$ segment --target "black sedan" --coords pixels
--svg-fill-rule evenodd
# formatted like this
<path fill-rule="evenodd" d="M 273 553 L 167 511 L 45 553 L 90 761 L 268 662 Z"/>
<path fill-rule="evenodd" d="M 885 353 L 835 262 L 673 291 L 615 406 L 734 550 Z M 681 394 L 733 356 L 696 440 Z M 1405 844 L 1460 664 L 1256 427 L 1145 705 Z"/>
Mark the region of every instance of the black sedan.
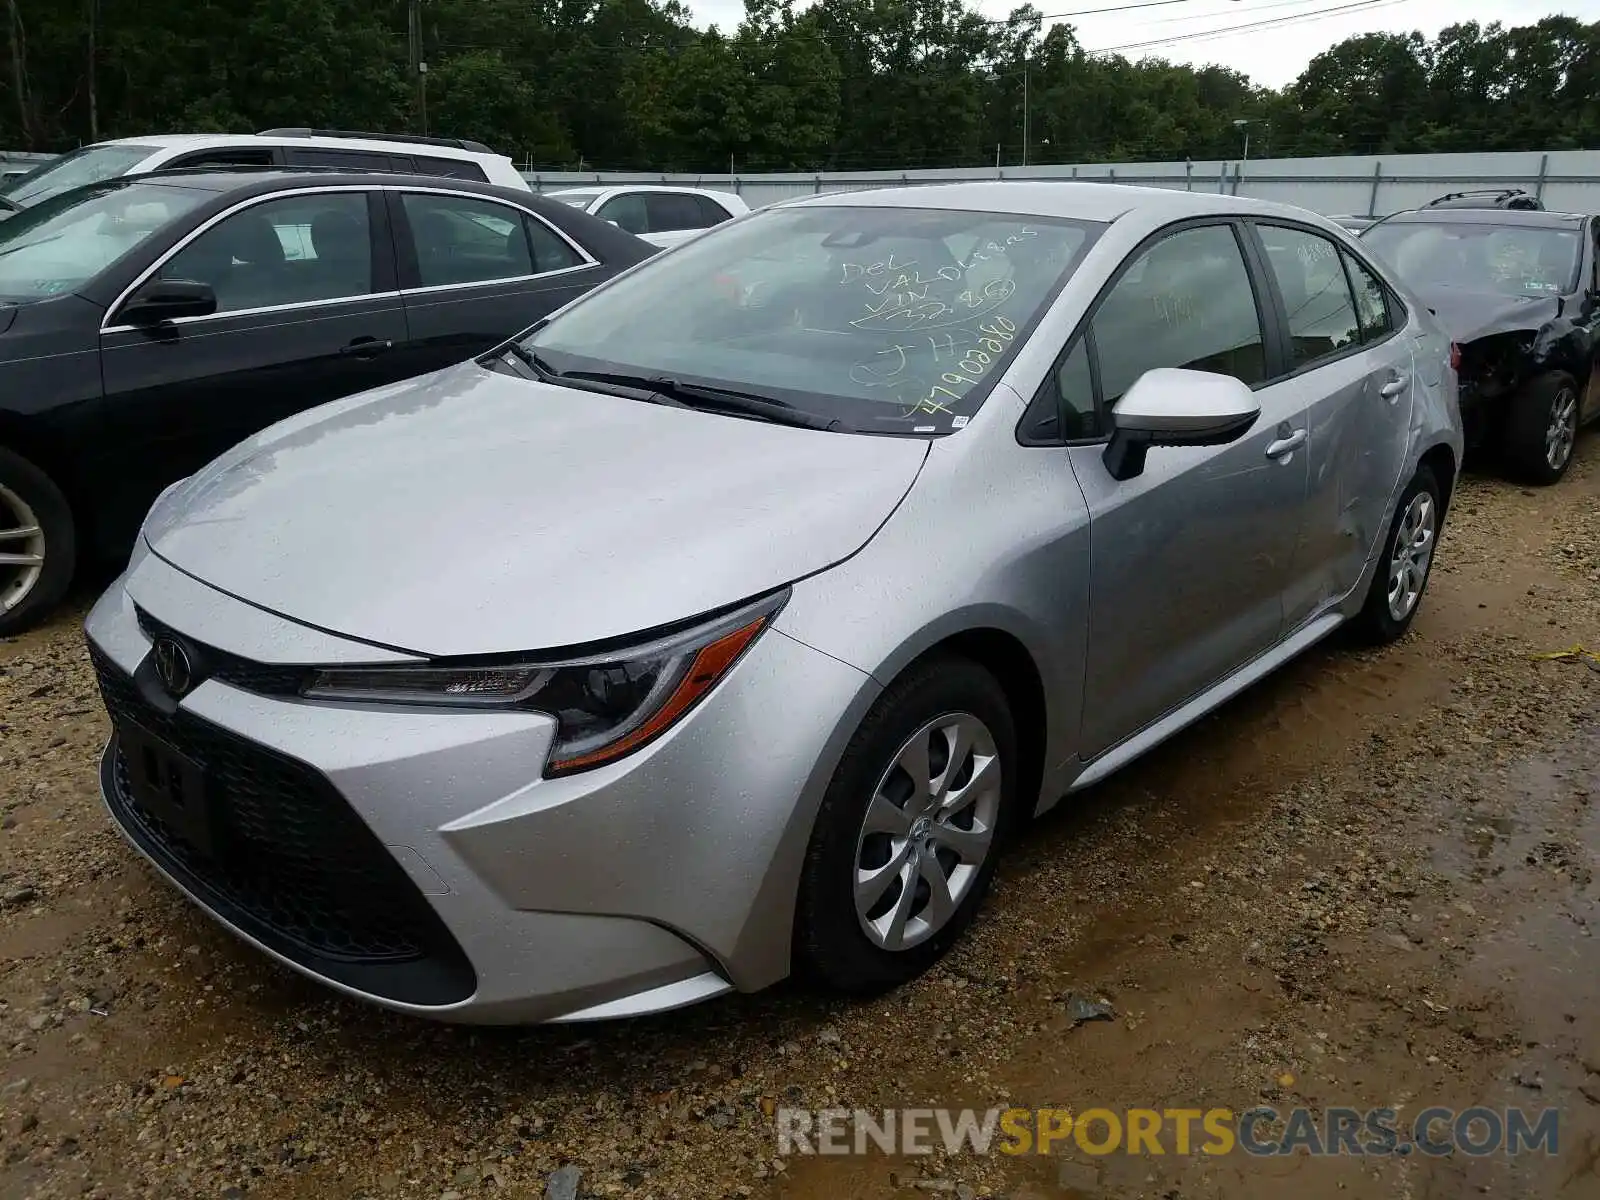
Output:
<path fill-rule="evenodd" d="M 66 193 L 0 222 L 0 635 L 22 629 L 60 599 L 80 561 L 125 556 L 148 507 L 163 488 L 255 431 L 311 406 L 462 361 L 495 345 L 604 280 L 657 252 L 657 248 L 573 207 L 523 192 L 459 180 L 377 174 L 211 171 L 124 176 Z"/>
<path fill-rule="evenodd" d="M 1537 485 L 1555 484 L 1569 467 L 1579 428 L 1600 416 L 1600 221 L 1591 216 L 1529 209 L 1516 192 L 1486 203 L 1471 193 L 1389 216 L 1361 231 L 1361 240 L 1386 258 L 1439 319 L 1457 347 L 1461 407 L 1469 448 L 1498 451 L 1518 476 Z"/>

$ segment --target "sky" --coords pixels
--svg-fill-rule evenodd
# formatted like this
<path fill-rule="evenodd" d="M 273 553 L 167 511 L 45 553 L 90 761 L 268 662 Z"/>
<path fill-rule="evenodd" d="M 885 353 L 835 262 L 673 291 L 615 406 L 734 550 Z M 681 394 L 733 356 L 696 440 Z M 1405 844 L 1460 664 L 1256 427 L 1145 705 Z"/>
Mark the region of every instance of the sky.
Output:
<path fill-rule="evenodd" d="M 1470 21 L 1526 25 L 1551 15 L 1566 15 L 1587 21 L 1600 20 L 1600 0 L 1032 0 L 1046 14 L 1073 14 L 1065 20 L 1077 28 L 1079 40 L 1090 51 L 1117 49 L 1132 60 L 1148 55 L 1200 66 L 1216 63 L 1242 72 L 1259 85 L 1278 89 L 1295 80 L 1315 55 L 1348 37 L 1367 32 L 1419 30 L 1431 38 L 1448 25 Z M 697 24 L 732 29 L 743 16 L 743 0 L 688 0 Z M 970 0 L 989 17 L 1003 17 L 1022 0 Z M 1166 44 L 1137 48 L 1137 44 L 1159 41 Z M 1088 9 L 1121 9 L 1088 15 Z M 1229 33 L 1228 27 L 1254 26 Z"/>

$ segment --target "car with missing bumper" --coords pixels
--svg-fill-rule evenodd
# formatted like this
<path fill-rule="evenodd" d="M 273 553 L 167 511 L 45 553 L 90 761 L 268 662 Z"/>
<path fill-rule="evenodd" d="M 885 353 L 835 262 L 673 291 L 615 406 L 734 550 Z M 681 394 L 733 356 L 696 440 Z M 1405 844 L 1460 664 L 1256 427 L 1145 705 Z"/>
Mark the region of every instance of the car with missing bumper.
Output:
<path fill-rule="evenodd" d="M 1597 264 L 1600 224 L 1594 216 L 1545 211 L 1523 193 L 1495 193 L 1491 202 L 1469 195 L 1394 214 L 1360 232 L 1362 242 L 1387 260 L 1432 311 L 1457 347 L 1461 403 L 1469 448 L 1497 452 L 1516 475 L 1536 485 L 1554 484 L 1568 471 L 1579 429 L 1600 415 L 1600 268 Z"/>
<path fill-rule="evenodd" d="M 595 218 L 527 192 L 429 176 L 239 169 L 156 172 L 113 178 L 47 199 L 0 224 L 0 634 L 15 632 L 47 615 L 82 563 L 125 560 L 141 517 L 160 490 L 257 430 L 304 408 L 471 358 L 657 249 Z"/>
<path fill-rule="evenodd" d="M 641 264 L 477 360 L 281 421 L 167 491 L 148 514 L 133 561 L 87 618 L 90 653 L 114 726 L 100 782 L 116 825 L 173 884 L 246 942 L 343 993 L 420 1016 L 484 1023 L 595 1019 L 657 1011 L 774 983 L 794 970 L 844 993 L 877 993 L 930 968 L 977 914 L 1004 845 L 1034 814 L 1095 783 L 1342 626 L 1379 642 L 1403 635 L 1420 606 L 1463 448 L 1446 340 L 1424 308 L 1337 225 L 1286 205 L 1140 188 L 992 182 L 819 196 L 768 208 Z M 717 283 L 754 257 L 794 261 L 760 306 Z"/>

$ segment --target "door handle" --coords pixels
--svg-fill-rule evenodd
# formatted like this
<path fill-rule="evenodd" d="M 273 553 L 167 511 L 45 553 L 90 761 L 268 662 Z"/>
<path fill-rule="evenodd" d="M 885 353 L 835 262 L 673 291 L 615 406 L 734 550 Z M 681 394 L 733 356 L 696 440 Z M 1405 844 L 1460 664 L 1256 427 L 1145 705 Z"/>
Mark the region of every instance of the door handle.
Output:
<path fill-rule="evenodd" d="M 1380 395 L 1392 401 L 1402 394 L 1409 385 L 1409 378 L 1403 375 L 1399 375 L 1384 384 L 1380 388 Z"/>
<path fill-rule="evenodd" d="M 1304 444 L 1307 439 L 1307 430 L 1302 428 L 1297 430 L 1285 437 L 1275 440 L 1267 445 L 1265 452 L 1267 457 L 1276 459 L 1285 457 Z"/>
<path fill-rule="evenodd" d="M 381 339 L 374 337 L 360 337 L 353 340 L 338 351 L 340 355 L 365 358 L 374 356 L 393 347 L 393 341 L 386 339 Z"/>

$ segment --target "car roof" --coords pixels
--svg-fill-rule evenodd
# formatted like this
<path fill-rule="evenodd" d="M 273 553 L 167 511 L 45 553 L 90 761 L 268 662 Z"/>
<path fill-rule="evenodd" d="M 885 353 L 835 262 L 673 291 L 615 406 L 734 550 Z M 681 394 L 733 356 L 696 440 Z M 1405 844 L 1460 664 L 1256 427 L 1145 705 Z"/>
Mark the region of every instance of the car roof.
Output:
<path fill-rule="evenodd" d="M 1426 208 L 1396 212 L 1384 220 L 1383 224 L 1414 223 L 1450 223 L 1568 229 L 1580 227 L 1586 218 L 1581 214 L 1551 211 L 1484 208 Z"/>
<path fill-rule="evenodd" d="M 172 169 L 117 177 L 92 186 L 129 186 L 156 184 L 188 187 L 220 193 L 262 194 L 305 187 L 402 187 L 414 189 L 466 192 L 528 205 L 531 200 L 540 211 L 573 209 L 556 201 L 546 201 L 535 193 L 503 185 L 446 176 L 286 167 L 228 168 L 203 167 Z"/>
<path fill-rule="evenodd" d="M 1213 214 L 1272 215 L 1301 219 L 1316 215 L 1295 206 L 1240 197 L 1149 186 L 1076 181 L 1001 181 L 997 180 L 826 193 L 780 202 L 781 207 L 869 206 L 948 209 L 959 211 L 989 211 L 1028 216 L 1052 216 L 1109 223 L 1135 210 L 1144 210 L 1164 219 Z"/>
<path fill-rule="evenodd" d="M 728 189 L 710 188 L 663 184 L 599 184 L 575 186 L 543 193 L 547 195 L 578 193 L 589 193 L 598 194 L 602 192 L 628 193 L 643 192 L 660 192 L 694 194 L 708 194 L 718 196 L 736 196 L 737 194 Z"/>
<path fill-rule="evenodd" d="M 459 147 L 429 143 L 400 142 L 382 138 L 300 136 L 247 134 L 176 134 L 172 135 L 144 135 L 115 139 L 97 144 L 109 145 L 145 146 L 154 151 L 158 149 L 191 150 L 257 144 L 268 146 L 290 145 L 326 149 L 379 150 L 466 160 L 478 160 L 485 157 L 484 153 Z M 490 155 L 497 158 L 506 156 Z"/>

